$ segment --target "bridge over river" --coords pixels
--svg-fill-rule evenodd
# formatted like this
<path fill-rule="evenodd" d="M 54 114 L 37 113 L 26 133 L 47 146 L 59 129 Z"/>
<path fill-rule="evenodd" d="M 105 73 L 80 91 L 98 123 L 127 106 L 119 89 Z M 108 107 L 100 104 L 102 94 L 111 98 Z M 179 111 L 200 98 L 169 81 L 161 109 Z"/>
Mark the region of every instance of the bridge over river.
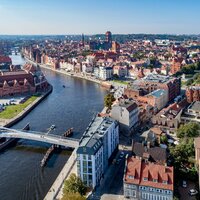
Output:
<path fill-rule="evenodd" d="M 48 143 L 62 146 L 67 147 L 73 148 L 77 148 L 79 144 L 79 140 L 77 139 L 72 138 L 68 138 L 52 134 L 44 133 L 40 132 L 23 130 L 19 130 L 2 127 L 0 127 L 0 138 L 16 138 L 32 140 Z"/>

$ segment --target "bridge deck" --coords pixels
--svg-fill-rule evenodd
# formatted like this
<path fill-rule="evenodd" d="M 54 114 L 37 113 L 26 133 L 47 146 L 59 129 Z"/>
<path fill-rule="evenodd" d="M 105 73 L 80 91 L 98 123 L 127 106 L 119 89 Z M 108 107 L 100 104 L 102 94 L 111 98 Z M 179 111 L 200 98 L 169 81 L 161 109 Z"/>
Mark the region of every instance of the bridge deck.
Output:
<path fill-rule="evenodd" d="M 59 145 L 67 147 L 77 148 L 79 144 L 79 140 L 78 139 L 68 138 L 61 136 L 52 134 L 48 134 L 40 132 L 32 131 L 26 131 L 11 129 L 3 127 L 0 127 L 0 138 L 4 138 L 2 137 L 9 138 L 17 138 L 33 140 L 53 144 Z"/>

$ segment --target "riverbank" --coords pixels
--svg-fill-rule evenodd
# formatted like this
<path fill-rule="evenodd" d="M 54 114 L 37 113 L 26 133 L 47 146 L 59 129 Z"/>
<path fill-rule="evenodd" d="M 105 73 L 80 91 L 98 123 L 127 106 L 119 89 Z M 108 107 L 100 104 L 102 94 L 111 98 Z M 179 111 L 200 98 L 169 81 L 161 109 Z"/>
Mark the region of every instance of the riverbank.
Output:
<path fill-rule="evenodd" d="M 51 84 L 46 92 L 36 99 L 25 108 L 24 108 L 22 112 L 21 112 L 14 117 L 10 119 L 0 119 L 0 126 L 9 127 L 13 126 L 15 124 L 25 117 L 28 113 L 29 113 L 43 100 L 52 92 L 53 88 Z"/>
<path fill-rule="evenodd" d="M 44 200 L 60 200 L 62 197 L 62 190 L 64 185 L 64 181 L 68 178 L 71 173 L 76 173 L 76 150 L 78 149 L 74 149 L 71 155 L 66 163 L 59 174 L 51 187 L 45 197 Z"/>
<path fill-rule="evenodd" d="M 73 77 L 82 79 L 96 83 L 108 89 L 109 89 L 113 86 L 108 82 L 106 81 L 102 81 L 90 76 L 84 75 L 80 73 L 71 72 L 67 72 L 65 69 L 54 69 L 47 65 L 35 63 L 35 62 L 27 58 L 25 58 L 26 61 L 32 64 L 37 65 L 42 68 L 51 70 L 56 72 L 62 74 Z"/>

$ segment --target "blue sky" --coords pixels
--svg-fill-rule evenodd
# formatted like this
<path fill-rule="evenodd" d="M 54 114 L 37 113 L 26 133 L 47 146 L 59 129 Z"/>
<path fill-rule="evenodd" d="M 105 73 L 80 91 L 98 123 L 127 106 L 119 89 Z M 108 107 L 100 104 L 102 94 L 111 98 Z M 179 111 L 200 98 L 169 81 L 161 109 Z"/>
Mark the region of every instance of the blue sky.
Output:
<path fill-rule="evenodd" d="M 187 34 L 200 34 L 200 0 L 0 0 L 0 34 L 82 34 L 80 33 L 90 34 L 103 33 L 109 30 L 113 33 L 154 33 Z"/>

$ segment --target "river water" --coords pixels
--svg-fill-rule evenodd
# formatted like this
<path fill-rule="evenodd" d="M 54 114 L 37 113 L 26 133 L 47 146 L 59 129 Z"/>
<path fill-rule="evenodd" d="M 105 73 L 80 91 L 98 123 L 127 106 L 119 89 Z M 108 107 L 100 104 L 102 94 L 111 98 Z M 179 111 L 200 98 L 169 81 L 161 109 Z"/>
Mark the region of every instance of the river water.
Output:
<path fill-rule="evenodd" d="M 27 116 L 13 127 L 19 129 L 26 125 L 29 121 L 32 130 L 45 132 L 52 124 L 56 124 L 56 129 L 51 133 L 60 135 L 69 128 L 74 127 L 74 133 L 73 137 L 80 138 L 94 115 L 103 108 L 103 98 L 106 93 L 106 90 L 97 84 L 88 81 L 66 76 L 46 69 L 42 69 L 49 83 L 53 85 L 53 92 L 42 102 Z M 69 157 L 71 152 L 64 150 L 58 154 L 54 154 L 49 161 L 44 169 L 40 169 L 40 163 L 47 149 L 50 145 L 40 142 L 23 140 L 19 140 L 16 146 L 8 149 L 0 153 L 0 200 L 42 200 L 53 183 L 62 168 Z M 20 58 L 16 57 L 15 63 L 17 63 Z M 63 85 L 67 86 L 64 89 Z"/>

